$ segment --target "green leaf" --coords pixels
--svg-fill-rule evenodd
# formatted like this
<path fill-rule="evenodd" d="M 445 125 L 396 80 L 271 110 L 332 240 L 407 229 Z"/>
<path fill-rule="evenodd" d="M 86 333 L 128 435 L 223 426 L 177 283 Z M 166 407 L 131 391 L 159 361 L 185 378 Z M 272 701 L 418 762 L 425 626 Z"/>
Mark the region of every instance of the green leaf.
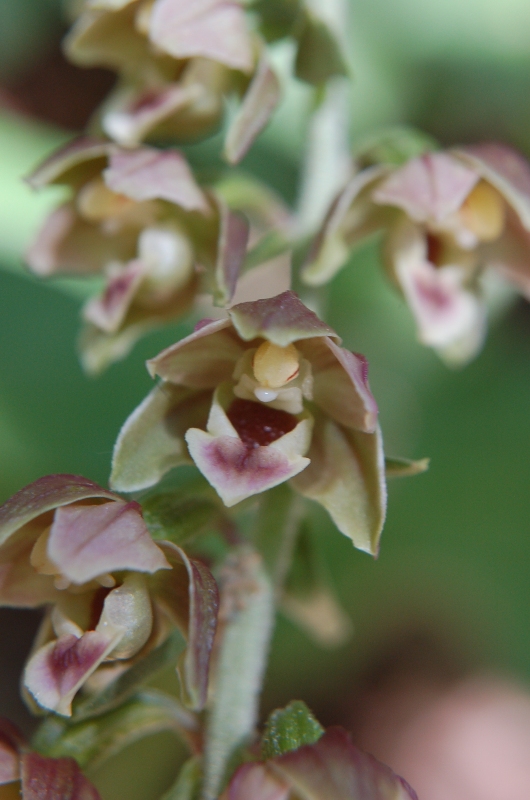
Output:
<path fill-rule="evenodd" d="M 284 709 L 278 709 L 269 716 L 262 739 L 261 752 L 264 761 L 297 749 L 302 746 L 316 743 L 324 733 L 324 729 L 303 701 L 293 701 Z"/>
<path fill-rule="evenodd" d="M 421 459 L 416 461 L 402 458 L 393 458 L 385 457 L 385 470 L 387 478 L 396 477 L 405 477 L 414 476 L 423 473 L 429 469 L 430 459 L 428 458 Z"/>
<path fill-rule="evenodd" d="M 378 164 L 384 164 L 399 166 L 411 159 L 422 155 L 427 152 L 439 149 L 439 145 L 434 138 L 414 128 L 405 126 L 399 126 L 380 131 L 363 140 L 353 151 L 361 169 Z"/>
<path fill-rule="evenodd" d="M 209 488 L 198 483 L 175 491 L 169 491 L 153 495 L 142 501 L 143 515 L 150 532 L 155 540 L 167 540 L 179 546 L 216 526 L 221 517 L 222 513 L 218 502 Z"/>
<path fill-rule="evenodd" d="M 196 758 L 192 758 L 184 764 L 176 781 L 166 794 L 160 800 L 199 800 L 202 781 L 202 771 L 200 761 Z"/>
<path fill-rule="evenodd" d="M 56 758 L 73 757 L 81 767 L 94 769 L 133 743 L 146 737 L 164 731 L 171 731 L 186 741 L 190 734 L 194 734 L 198 726 L 196 717 L 181 706 L 173 697 L 154 690 L 142 692 L 118 709 L 100 717 L 72 724 L 69 720 L 62 720 L 54 716 L 48 718 L 40 727 L 33 741 L 34 747 L 44 755 Z"/>
<path fill-rule="evenodd" d="M 299 38 L 299 45 L 295 65 L 295 73 L 297 78 L 318 87 L 324 85 L 331 77 L 348 75 L 348 69 L 339 44 L 331 29 L 321 20 L 307 11 L 305 19 Z"/>
<path fill-rule="evenodd" d="M 98 716 L 112 710 L 131 697 L 138 687 L 170 662 L 176 665 L 179 656 L 186 646 L 186 642 L 180 631 L 175 630 L 163 643 L 136 662 L 133 666 L 111 683 L 99 694 L 86 697 L 81 696 L 74 702 L 72 720 L 76 722 Z"/>
<path fill-rule="evenodd" d="M 225 579 L 221 589 L 221 602 L 227 604 L 230 610 L 224 629 L 214 680 L 216 689 L 208 721 L 204 754 L 205 779 L 202 800 L 213 800 L 218 797 L 227 773 L 230 762 L 238 750 L 250 740 L 254 732 L 257 719 L 258 701 L 266 665 L 274 617 L 274 595 L 271 583 L 263 567 L 262 560 L 257 553 L 249 548 L 245 548 L 230 556 L 225 566 Z"/>

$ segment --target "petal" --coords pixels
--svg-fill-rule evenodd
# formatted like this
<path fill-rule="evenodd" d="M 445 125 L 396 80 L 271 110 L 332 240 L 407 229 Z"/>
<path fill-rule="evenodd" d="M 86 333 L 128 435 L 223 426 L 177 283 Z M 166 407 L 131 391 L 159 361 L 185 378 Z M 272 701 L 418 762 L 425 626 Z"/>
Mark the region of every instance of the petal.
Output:
<path fill-rule="evenodd" d="M 105 140 L 82 136 L 61 147 L 43 162 L 26 180 L 32 188 L 39 189 L 54 183 L 64 183 L 75 186 L 81 181 L 85 180 L 93 174 L 97 174 L 112 148 L 111 144 Z"/>
<path fill-rule="evenodd" d="M 415 318 L 420 341 L 449 355 L 453 348 L 455 361 L 464 362 L 474 356 L 481 346 L 485 335 L 485 310 L 479 298 L 464 287 L 464 273 L 458 267 L 448 266 L 437 268 L 427 261 L 425 253 L 426 248 L 423 234 L 412 224 L 404 224 L 394 230 L 388 243 L 388 249 L 395 273 L 408 304 Z"/>
<path fill-rule="evenodd" d="M 80 476 L 64 474 L 56 474 L 41 478 L 20 490 L 0 507 L 0 545 L 4 544 L 13 533 L 42 514 L 53 509 L 83 500 L 100 498 L 114 500 L 122 500 L 114 493 L 106 490 L 89 480 Z"/>
<path fill-rule="evenodd" d="M 214 388 L 231 377 L 236 363 L 244 351 L 244 347 L 233 330 L 229 320 L 223 319 L 203 325 L 192 334 L 163 351 L 157 356 L 146 363 L 152 377 L 158 376 L 171 383 L 198 389 Z"/>
<path fill-rule="evenodd" d="M 4 554 L 0 566 L 0 605 L 6 607 L 14 607 L 35 608 L 57 600 L 58 592 L 49 576 L 39 575 L 30 563 L 30 555 L 35 541 L 43 529 L 32 527 L 22 532 L 13 539 L 22 539 L 18 543 L 10 541 L 7 546 L 9 551 Z"/>
<path fill-rule="evenodd" d="M 161 546 L 169 562 L 173 568 L 171 572 L 157 577 L 153 583 L 153 591 L 158 601 L 163 603 L 174 618 L 187 639 L 187 648 L 179 667 L 182 685 L 188 705 L 196 710 L 202 710 L 206 704 L 207 696 L 210 658 L 217 625 L 217 617 L 219 605 L 219 594 L 216 582 L 208 568 L 199 561 L 188 558 L 182 549 L 172 543 L 164 542 Z"/>
<path fill-rule="evenodd" d="M 236 164 L 244 157 L 257 137 L 266 126 L 270 119 L 281 98 L 281 90 L 278 78 L 270 66 L 267 57 L 263 55 L 259 63 L 255 74 L 245 94 L 243 101 L 234 118 L 229 128 L 225 139 L 224 154 L 229 163 Z"/>
<path fill-rule="evenodd" d="M 174 203 L 189 211 L 195 210 L 207 213 L 209 208 L 205 197 L 195 180 L 186 160 L 182 154 L 174 150 L 161 151 L 146 147 L 133 151 L 118 151 L 112 154 L 109 160 L 109 166 L 104 173 L 105 182 L 111 190 L 140 202 L 145 200 L 160 199 Z"/>
<path fill-rule="evenodd" d="M 530 164 L 522 155 L 508 146 L 494 143 L 485 143 L 458 148 L 452 152 L 460 159 L 496 188 L 517 213 L 526 229 L 530 230 Z"/>
<path fill-rule="evenodd" d="M 122 631 L 111 637 L 90 630 L 80 638 L 73 635 L 67 635 L 50 642 L 37 650 L 27 663 L 24 674 L 24 684 L 40 706 L 65 716 L 71 716 L 71 704 L 76 693 L 119 642 Z"/>
<path fill-rule="evenodd" d="M 307 308 L 293 291 L 288 291 L 275 297 L 241 304 L 232 307 L 229 312 L 230 316 L 237 331 L 244 340 L 249 341 L 258 337 L 262 337 L 279 346 L 286 346 L 297 341 L 322 336 L 330 336 L 338 340 L 338 335 Z"/>
<path fill-rule="evenodd" d="M 152 12 L 150 27 L 150 38 L 159 48 L 178 59 L 182 59 L 200 56 L 222 63 L 230 68 L 249 73 L 252 69 L 254 61 L 250 36 L 243 11 L 237 2 L 230 0 L 196 0 L 191 4 L 183 0 L 156 0 Z"/>
<path fill-rule="evenodd" d="M 417 800 L 417 796 L 407 784 L 387 767 L 372 757 L 361 752 L 353 744 L 348 733 L 340 728 L 330 728 L 314 745 L 307 745 L 277 758 L 267 763 L 273 774 L 283 780 L 300 796 L 300 800 L 370 800 Z"/>
<path fill-rule="evenodd" d="M 84 319 L 106 333 L 114 333 L 118 331 L 124 321 L 138 290 L 146 275 L 147 267 L 142 261 L 136 260 L 129 263 L 110 278 L 102 295 L 89 300 L 83 308 L 83 315 Z"/>
<path fill-rule="evenodd" d="M 346 643 L 351 636 L 353 628 L 351 620 L 339 603 L 332 590 L 324 586 L 316 587 L 307 593 L 299 595 L 288 593 L 282 599 L 282 611 L 321 647 L 337 647 Z"/>
<path fill-rule="evenodd" d="M 387 167 L 375 166 L 362 171 L 353 177 L 333 203 L 311 249 L 302 273 L 303 281 L 310 285 L 322 285 L 333 277 L 347 261 L 353 247 L 361 240 L 378 230 L 384 222 L 384 216 L 373 203 L 370 195 L 375 184 L 388 174 Z"/>
<path fill-rule="evenodd" d="M 219 235 L 217 243 L 214 296 L 218 304 L 224 306 L 228 304 L 233 298 L 246 253 L 250 229 L 248 221 L 243 215 L 231 210 L 220 198 L 216 198 L 219 211 Z"/>
<path fill-rule="evenodd" d="M 249 447 L 238 436 L 228 420 L 217 397 L 212 405 L 208 425 L 208 433 L 198 429 L 189 429 L 185 436 L 190 454 L 199 469 L 218 493 L 226 506 L 230 507 L 247 498 L 284 482 L 306 468 L 310 461 L 302 455 L 307 451 L 311 439 L 312 421 L 309 417 L 301 419 L 293 430 L 266 446 Z"/>
<path fill-rule="evenodd" d="M 170 117 L 190 107 L 195 101 L 200 100 L 204 92 L 198 84 L 182 85 L 177 83 L 163 86 L 159 88 L 138 90 L 134 88 L 117 89 L 108 99 L 103 109 L 102 126 L 104 132 L 124 147 L 136 147 Z"/>
<path fill-rule="evenodd" d="M 441 223 L 449 216 L 457 211 L 480 178 L 476 170 L 469 169 L 454 157 L 445 153 L 434 152 L 412 160 L 394 172 L 376 188 L 373 194 L 374 203 L 395 206 L 402 209 L 415 221 Z"/>
<path fill-rule="evenodd" d="M 245 764 L 238 769 L 232 779 L 226 793 L 222 796 L 222 800 L 266 800 L 288 800 L 290 793 L 289 787 L 277 778 L 272 775 L 265 765 L 257 763 Z"/>
<path fill-rule="evenodd" d="M 63 48 L 68 59 L 77 65 L 82 67 L 99 66 L 132 73 L 139 72 L 152 58 L 147 39 L 136 30 L 134 23 L 136 8 L 131 4 L 113 13 L 103 10 L 88 10 L 79 17 L 63 41 Z"/>
<path fill-rule="evenodd" d="M 170 567 L 159 547 L 153 542 L 141 514 L 141 507 L 136 502 L 126 503 L 122 501 L 94 506 L 71 506 L 57 509 L 51 529 L 48 544 L 48 557 L 56 564 L 63 575 L 75 584 L 82 584 L 108 572 L 124 570 L 152 573 Z"/>
<path fill-rule="evenodd" d="M 47 218 L 26 253 L 26 260 L 31 270 L 41 276 L 48 276 L 57 272 L 87 275 L 101 272 L 110 261 L 128 261 L 136 254 L 137 231 L 126 229 L 112 236 L 107 236 L 100 231 L 98 227 L 80 218 L 73 203 L 66 203 L 54 210 Z"/>
<path fill-rule="evenodd" d="M 234 304 L 240 304 L 278 295 L 289 290 L 291 285 L 291 255 L 287 254 L 271 260 L 245 272 L 238 281 L 233 301 Z"/>
<path fill-rule="evenodd" d="M 76 761 L 72 758 L 53 759 L 44 757 L 36 753 L 24 753 L 21 758 L 22 786 L 22 800 L 101 800 L 100 795 L 95 788 L 82 773 Z"/>
<path fill-rule="evenodd" d="M 211 392 L 200 393 L 173 387 L 167 383 L 156 387 L 126 421 L 120 432 L 114 449 L 110 482 L 118 490 L 128 492 L 137 491 L 156 484 L 166 472 L 179 465 L 189 463 L 189 458 L 184 440 L 184 432 L 193 424 L 206 424 L 209 409 L 211 402 Z"/>
<path fill-rule="evenodd" d="M 322 409 L 340 424 L 368 432 L 372 432 L 377 425 L 378 407 L 368 384 L 368 363 L 362 355 L 353 353 L 340 347 L 327 337 L 323 337 L 298 344 L 299 349 L 311 364 L 313 369 L 313 399 Z"/>
<path fill-rule="evenodd" d="M 340 428 L 328 419 L 316 424 L 311 448 L 308 454 L 311 461 L 310 467 L 292 481 L 292 486 L 305 497 L 316 501 L 326 508 L 338 529 L 352 540 L 355 547 L 376 556 L 386 513 L 386 492 L 384 458 L 381 435 L 378 427 L 374 433 L 368 433 Z"/>

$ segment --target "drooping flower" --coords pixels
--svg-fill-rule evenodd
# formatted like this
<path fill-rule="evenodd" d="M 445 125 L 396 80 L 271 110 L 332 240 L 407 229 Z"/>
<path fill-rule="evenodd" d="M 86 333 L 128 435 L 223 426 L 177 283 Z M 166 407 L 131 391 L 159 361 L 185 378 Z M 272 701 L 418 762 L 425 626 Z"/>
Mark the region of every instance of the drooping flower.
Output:
<path fill-rule="evenodd" d="M 0 507 L 0 605 L 32 608 L 46 606 L 47 610 L 24 673 L 24 686 L 41 707 L 69 717 L 74 697 L 99 669 L 101 679 L 123 671 L 164 639 L 176 624 L 189 640 L 182 675 L 185 692 L 193 705 L 200 707 L 205 703 L 209 655 L 216 626 L 217 590 L 211 574 L 200 562 L 190 560 L 181 549 L 167 542 L 154 544 L 144 521 L 139 503 L 129 502 L 84 478 L 68 475 L 52 475 L 40 479 L 21 490 Z"/>
<path fill-rule="evenodd" d="M 377 423 L 377 407 L 368 384 L 366 359 L 340 347 L 338 335 L 300 302 L 290 290 L 274 298 L 232 306 L 228 319 L 200 324 L 194 333 L 147 362 L 150 373 L 163 379 L 125 423 L 115 447 L 111 483 L 117 490 L 131 492 L 155 484 L 170 468 L 193 461 L 229 507 L 288 480 L 303 496 L 316 500 L 326 508 L 341 531 L 351 537 L 357 547 L 375 554 L 385 514 L 386 494 L 381 436 Z"/>
<path fill-rule="evenodd" d="M 305 281 L 315 286 L 329 280 L 347 261 L 350 251 L 362 240 L 379 230 L 384 230 L 383 254 L 391 278 L 401 290 L 414 316 L 420 340 L 438 351 L 447 360 L 457 362 L 472 358 L 481 347 L 485 332 L 486 309 L 481 286 L 481 277 L 488 270 L 495 270 L 525 296 L 530 297 L 530 167 L 522 156 L 507 147 L 494 144 L 484 144 L 440 152 L 431 152 L 411 160 L 399 167 L 372 166 L 356 175 L 332 205 L 304 272 Z"/>
<path fill-rule="evenodd" d="M 56 182 L 68 186 L 73 197 L 49 216 L 26 256 L 32 271 L 43 276 L 61 273 L 79 275 L 104 274 L 106 283 L 103 293 L 87 302 L 83 311 L 85 324 L 80 343 L 82 362 L 89 372 L 98 372 L 110 362 L 126 355 L 138 338 L 148 330 L 178 318 L 190 311 L 199 292 L 211 291 L 220 305 L 227 303 L 234 293 L 248 238 L 248 224 L 242 216 L 229 210 L 218 196 L 199 188 L 184 157 L 178 151 L 158 151 L 148 147 L 127 151 L 102 140 L 82 138 L 71 143 L 49 158 L 28 180 L 36 189 Z"/>
<path fill-rule="evenodd" d="M 416 794 L 406 782 L 374 758 L 363 753 L 354 746 L 347 732 L 339 728 L 329 728 L 315 744 L 308 744 L 263 762 L 250 763 L 238 768 L 221 800 L 294 800 L 295 796 L 301 800 L 383 800 L 417 800 Z"/>
<path fill-rule="evenodd" d="M 100 796 L 95 788 L 82 773 L 76 761 L 72 758 L 48 758 L 31 751 L 15 726 L 5 719 L 0 719 L 0 800 L 14 800 L 19 797 L 23 800 L 100 800 Z"/>
<path fill-rule="evenodd" d="M 118 71 L 120 80 L 116 89 L 105 103 L 100 116 L 101 127 L 108 136 L 123 146 L 134 147 L 146 139 L 175 138 L 179 141 L 194 139 L 209 134 L 219 126 L 224 116 L 226 97 L 234 95 L 240 98 L 240 107 L 229 129 L 226 140 L 226 154 L 232 162 L 240 160 L 268 121 L 280 98 L 279 81 L 268 63 L 264 42 L 251 30 L 239 0 L 212 0 L 191 4 L 182 0 L 86 0 L 80 6 L 79 16 L 65 41 L 66 54 L 73 62 L 82 66 L 104 66 Z"/>

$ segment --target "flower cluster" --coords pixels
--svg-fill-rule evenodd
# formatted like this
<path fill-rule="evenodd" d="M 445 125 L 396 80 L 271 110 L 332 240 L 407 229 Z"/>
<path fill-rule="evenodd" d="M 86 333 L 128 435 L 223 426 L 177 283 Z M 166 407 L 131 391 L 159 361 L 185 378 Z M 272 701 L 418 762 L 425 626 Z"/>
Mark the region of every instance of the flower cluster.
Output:
<path fill-rule="evenodd" d="M 530 297 L 530 166 L 522 156 L 505 146 L 485 144 L 460 148 L 444 152 L 432 152 L 413 159 L 399 167 L 372 166 L 355 175 L 334 203 L 321 230 L 304 271 L 304 279 L 308 284 L 319 285 L 327 281 L 347 262 L 350 251 L 368 236 L 380 230 L 384 231 L 383 255 L 390 277 L 402 292 L 415 319 L 420 340 L 438 351 L 449 361 L 461 362 L 473 357 L 483 344 L 486 311 L 481 280 L 485 272 L 494 270 L 525 296 Z"/>

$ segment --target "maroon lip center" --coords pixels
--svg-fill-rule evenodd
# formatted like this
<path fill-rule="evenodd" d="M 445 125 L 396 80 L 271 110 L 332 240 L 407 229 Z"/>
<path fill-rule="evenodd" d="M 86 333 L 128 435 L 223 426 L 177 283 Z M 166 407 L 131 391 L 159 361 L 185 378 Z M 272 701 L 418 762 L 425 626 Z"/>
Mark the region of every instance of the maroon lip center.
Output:
<path fill-rule="evenodd" d="M 442 260 L 444 248 L 443 244 L 440 238 L 431 234 L 427 234 L 427 258 L 429 262 L 435 266 L 440 266 Z"/>
<path fill-rule="evenodd" d="M 256 402 L 237 398 L 228 409 L 227 416 L 245 445 L 250 448 L 256 448 L 260 446 L 267 446 L 295 428 L 298 422 L 296 417 L 284 411 L 272 408 Z"/>

